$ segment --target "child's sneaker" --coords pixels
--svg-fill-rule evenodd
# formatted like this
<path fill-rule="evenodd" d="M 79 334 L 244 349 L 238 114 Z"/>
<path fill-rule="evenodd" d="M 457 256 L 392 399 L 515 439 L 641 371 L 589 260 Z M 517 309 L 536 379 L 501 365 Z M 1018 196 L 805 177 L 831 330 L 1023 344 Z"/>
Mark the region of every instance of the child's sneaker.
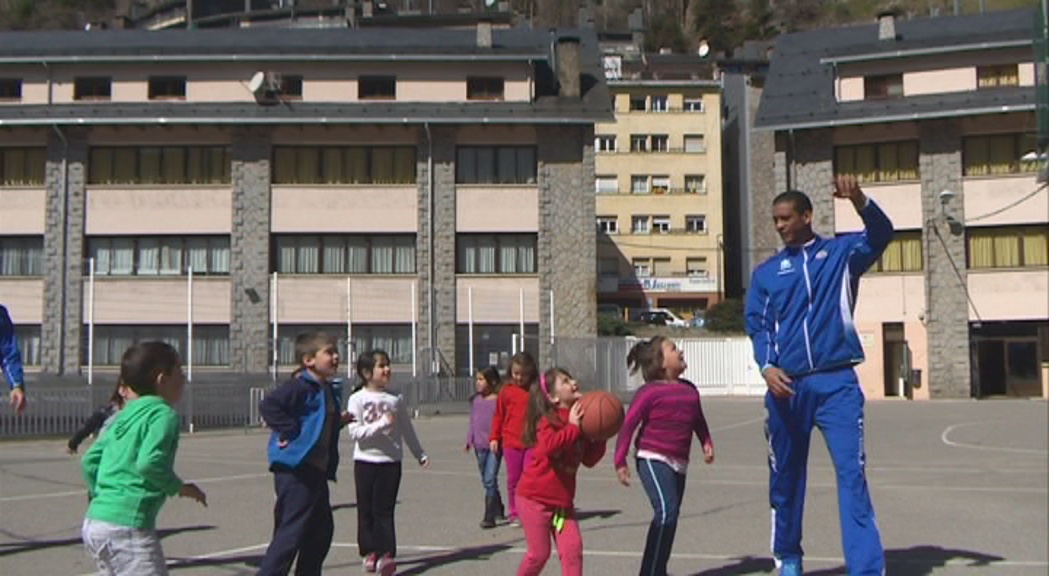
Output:
<path fill-rule="evenodd" d="M 378 558 L 375 553 L 370 553 L 364 558 L 363 563 L 364 571 L 370 573 L 375 573 L 377 569 L 377 564 Z"/>
<path fill-rule="evenodd" d="M 779 576 L 802 576 L 802 566 L 800 560 L 784 560 L 781 564 L 779 570 Z"/>
<path fill-rule="evenodd" d="M 509 526 L 517 528 L 517 527 L 521 527 L 521 523 L 518 517 L 514 516 L 509 519 Z"/>
<path fill-rule="evenodd" d="M 376 569 L 381 576 L 394 576 L 396 573 L 396 563 L 390 554 L 386 554 L 381 558 L 380 558 L 376 564 Z"/>

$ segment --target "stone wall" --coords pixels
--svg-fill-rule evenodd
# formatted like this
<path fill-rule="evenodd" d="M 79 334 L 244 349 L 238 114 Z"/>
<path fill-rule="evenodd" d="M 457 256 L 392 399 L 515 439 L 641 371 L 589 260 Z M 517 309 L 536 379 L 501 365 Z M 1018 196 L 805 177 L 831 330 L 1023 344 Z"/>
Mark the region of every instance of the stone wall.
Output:
<path fill-rule="evenodd" d="M 931 398 L 963 398 L 971 396 L 970 350 L 969 345 L 969 306 L 967 293 L 966 242 L 964 230 L 964 193 L 962 176 L 960 128 L 955 120 L 925 122 L 921 124 L 920 163 L 923 217 L 927 224 L 923 233 L 926 296 L 925 313 L 928 347 L 928 374 L 923 376 L 922 385 L 928 385 Z M 956 196 L 946 204 L 941 204 L 940 195 L 943 190 L 951 190 Z"/>
<path fill-rule="evenodd" d="M 829 129 L 797 131 L 794 136 L 793 149 L 794 153 L 793 164 L 794 175 L 793 188 L 808 195 L 813 205 L 813 227 L 816 233 L 825 236 L 833 236 L 835 231 L 834 224 L 834 199 L 832 195 L 833 155 L 832 134 Z"/>
<path fill-rule="evenodd" d="M 230 360 L 232 370 L 240 372 L 266 372 L 271 363 L 272 346 L 269 328 L 270 307 L 271 162 L 272 152 L 271 131 L 267 128 L 253 127 L 234 130 L 232 146 L 232 193 L 231 278 Z"/>

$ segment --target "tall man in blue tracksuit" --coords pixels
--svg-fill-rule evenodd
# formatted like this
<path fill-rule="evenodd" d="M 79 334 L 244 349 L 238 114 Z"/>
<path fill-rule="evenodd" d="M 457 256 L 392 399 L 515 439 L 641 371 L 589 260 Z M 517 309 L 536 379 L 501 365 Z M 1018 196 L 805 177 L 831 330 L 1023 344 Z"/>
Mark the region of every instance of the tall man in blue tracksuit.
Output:
<path fill-rule="evenodd" d="M 10 403 L 16 413 L 21 413 L 27 404 L 24 392 L 24 371 L 17 340 L 14 331 L 13 323 L 5 306 L 0 305 L 0 368 L 11 390 L 10 397 Z"/>
<path fill-rule="evenodd" d="M 746 304 L 746 327 L 753 344 L 756 360 L 769 389 L 766 398 L 772 520 L 772 551 L 783 576 L 802 574 L 802 532 L 807 460 L 813 425 L 822 431 L 837 473 L 839 511 L 844 554 L 849 575 L 883 575 L 884 555 L 864 472 L 863 421 L 864 397 L 853 367 L 865 359 L 852 319 L 860 275 L 876 262 L 893 236 L 892 224 L 880 208 L 868 199 L 853 177 L 838 177 L 834 183 L 834 197 L 850 200 L 865 225 L 864 232 L 831 238 L 818 237 L 812 230 L 812 205 L 807 195 L 793 190 L 779 195 L 773 202 L 773 221 L 786 247 L 754 270 Z"/>

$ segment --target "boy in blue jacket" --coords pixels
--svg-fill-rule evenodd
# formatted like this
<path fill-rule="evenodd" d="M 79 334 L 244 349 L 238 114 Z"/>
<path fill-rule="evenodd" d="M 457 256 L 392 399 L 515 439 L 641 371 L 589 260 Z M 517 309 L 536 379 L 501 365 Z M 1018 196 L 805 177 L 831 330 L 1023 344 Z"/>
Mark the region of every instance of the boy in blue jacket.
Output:
<path fill-rule="evenodd" d="M 339 359 L 335 340 L 326 334 L 317 332 L 298 335 L 295 344 L 295 352 L 299 367 L 290 379 L 267 395 L 260 404 L 260 413 L 272 431 L 267 450 L 277 497 L 274 512 L 274 532 L 258 574 L 262 576 L 287 575 L 297 556 L 295 575 L 300 576 L 319 576 L 333 537 L 334 527 L 327 481 L 335 481 L 339 461 L 338 440 L 340 429 L 351 421 L 350 415 L 340 412 L 340 391 L 334 385 Z"/>
<path fill-rule="evenodd" d="M 25 409 L 26 403 L 24 392 L 24 370 L 16 336 L 14 332 L 14 326 L 6 307 L 0 304 L 0 369 L 3 373 L 11 390 L 10 397 L 10 403 L 16 413 L 20 413 Z"/>
<path fill-rule="evenodd" d="M 844 553 L 849 575 L 883 575 L 884 554 L 865 477 L 865 455 L 863 447 L 863 394 L 853 367 L 863 361 L 864 353 L 852 319 L 860 276 L 877 261 L 893 237 L 893 225 L 877 205 L 869 200 L 853 177 L 838 177 L 834 183 L 834 197 L 851 201 L 866 227 L 862 233 L 823 239 L 812 231 L 812 203 L 802 192 L 790 191 L 779 195 L 773 202 L 773 221 L 786 247 L 754 270 L 746 304 L 746 329 L 753 343 L 755 358 L 769 389 L 766 399 L 772 521 L 772 550 L 782 576 L 802 575 L 802 527 L 808 451 L 813 425 L 822 431 L 837 473 L 839 508 Z"/>

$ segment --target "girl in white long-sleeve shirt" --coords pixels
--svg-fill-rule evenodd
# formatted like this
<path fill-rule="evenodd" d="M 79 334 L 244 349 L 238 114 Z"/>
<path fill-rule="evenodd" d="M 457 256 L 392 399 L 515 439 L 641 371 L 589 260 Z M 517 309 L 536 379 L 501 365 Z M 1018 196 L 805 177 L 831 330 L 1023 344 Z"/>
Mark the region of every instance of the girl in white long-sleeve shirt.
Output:
<path fill-rule="evenodd" d="M 379 572 L 384 576 L 395 574 L 396 540 L 394 514 L 402 473 L 403 444 L 407 443 L 408 447 L 421 466 L 428 468 L 429 461 L 419 442 L 403 397 L 385 391 L 390 379 L 390 363 L 388 354 L 381 350 L 373 350 L 362 355 L 357 359 L 356 369 L 363 386 L 348 398 L 347 410 L 355 420 L 348 427 L 348 433 L 355 442 L 354 448 L 356 496 L 358 523 L 358 549 L 364 560 L 364 567 L 367 572 Z"/>

